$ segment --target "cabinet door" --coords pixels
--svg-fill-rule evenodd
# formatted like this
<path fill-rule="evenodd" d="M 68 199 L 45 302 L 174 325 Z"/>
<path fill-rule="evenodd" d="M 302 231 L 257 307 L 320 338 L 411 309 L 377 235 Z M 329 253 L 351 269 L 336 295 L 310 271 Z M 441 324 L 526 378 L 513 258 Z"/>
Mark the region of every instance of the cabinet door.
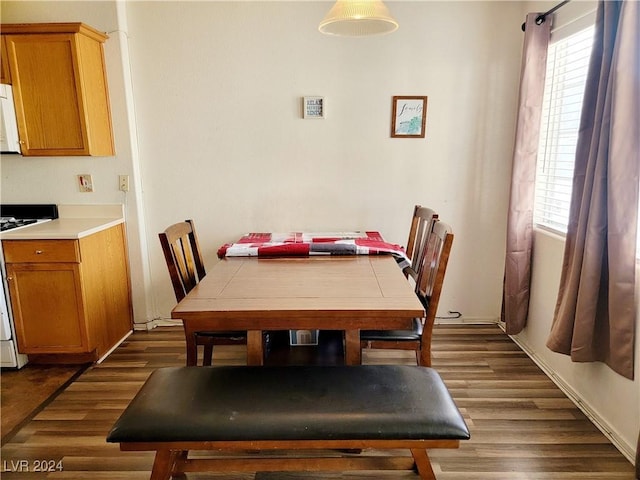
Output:
<path fill-rule="evenodd" d="M 8 64 L 7 55 L 6 42 L 4 36 L 1 37 L 0 52 L 0 64 L 1 62 L 0 71 L 0 83 L 5 84 L 12 84 L 11 79 L 10 72 Z"/>
<path fill-rule="evenodd" d="M 73 34 L 32 34 L 30 35 L 7 35 L 6 40 L 10 67 L 12 75 L 17 118 L 23 155 L 32 155 L 73 154 L 88 154 L 87 141 L 84 131 L 86 127 L 82 113 L 82 100 L 78 93 L 80 89 L 80 75 L 76 67 L 77 49 Z"/>
<path fill-rule="evenodd" d="M 19 352 L 28 354 L 45 353 L 82 353 L 88 351 L 88 338 L 85 321 L 79 264 L 73 263 L 36 263 L 8 264 L 7 270 Z"/>
<path fill-rule="evenodd" d="M 7 51 L 7 56 L 13 84 L 14 99 L 22 148 L 22 154 L 26 156 L 87 155 L 109 156 L 114 155 L 113 138 L 102 43 L 94 38 L 80 33 L 29 33 L 4 35 Z"/>

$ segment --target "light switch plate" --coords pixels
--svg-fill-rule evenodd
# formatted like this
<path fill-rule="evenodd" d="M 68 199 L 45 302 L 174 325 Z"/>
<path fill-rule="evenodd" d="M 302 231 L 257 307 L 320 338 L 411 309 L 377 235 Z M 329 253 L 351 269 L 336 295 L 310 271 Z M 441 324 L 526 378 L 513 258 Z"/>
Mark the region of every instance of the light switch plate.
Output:
<path fill-rule="evenodd" d="M 80 192 L 90 193 L 88 192 L 93 192 L 93 187 L 92 176 L 89 174 L 79 174 L 78 176 L 77 174 L 79 189 Z"/>
<path fill-rule="evenodd" d="M 124 192 L 128 192 L 129 190 L 129 175 L 119 175 L 119 190 Z"/>

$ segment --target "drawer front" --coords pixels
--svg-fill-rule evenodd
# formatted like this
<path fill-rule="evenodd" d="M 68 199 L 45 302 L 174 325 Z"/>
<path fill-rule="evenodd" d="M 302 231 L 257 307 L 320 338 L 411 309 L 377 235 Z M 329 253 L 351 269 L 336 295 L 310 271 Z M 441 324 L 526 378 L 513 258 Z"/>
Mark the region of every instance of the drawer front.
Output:
<path fill-rule="evenodd" d="M 3 242 L 4 255 L 6 263 L 56 263 L 60 262 L 69 263 L 80 263 L 80 257 L 79 246 L 77 240 L 7 240 Z"/>

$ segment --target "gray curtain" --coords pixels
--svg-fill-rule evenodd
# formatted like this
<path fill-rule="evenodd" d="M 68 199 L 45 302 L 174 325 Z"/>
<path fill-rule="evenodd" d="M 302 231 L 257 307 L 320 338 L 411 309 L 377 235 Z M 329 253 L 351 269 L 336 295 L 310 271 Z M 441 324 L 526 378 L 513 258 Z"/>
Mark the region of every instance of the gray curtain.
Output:
<path fill-rule="evenodd" d="M 634 378 L 635 299 L 636 245 L 640 159 L 640 10 L 638 1 L 599 1 L 593 50 L 588 73 L 576 154 L 573 191 L 560 287 L 553 325 L 547 344 L 551 350 L 568 355 L 576 362 L 603 361 L 615 371 L 628 378 Z"/>
<path fill-rule="evenodd" d="M 518 112 L 512 170 L 512 179 L 508 217 L 502 317 L 508 334 L 518 334 L 525 326 L 528 313 L 533 235 L 533 213 L 536 163 L 546 68 L 547 51 L 550 34 L 550 19 L 537 26 L 535 19 L 541 14 L 531 12 L 526 18 Z"/>

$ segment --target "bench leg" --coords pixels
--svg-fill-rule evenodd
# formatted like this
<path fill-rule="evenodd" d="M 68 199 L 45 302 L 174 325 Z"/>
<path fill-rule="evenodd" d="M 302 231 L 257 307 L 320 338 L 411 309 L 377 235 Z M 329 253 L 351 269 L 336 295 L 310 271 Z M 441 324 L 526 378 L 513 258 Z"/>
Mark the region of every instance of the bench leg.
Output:
<path fill-rule="evenodd" d="M 173 466 L 172 474 L 171 478 L 176 479 L 186 479 L 186 475 L 184 473 L 184 467 L 187 461 L 188 457 L 188 450 L 184 450 L 180 451 L 175 451 L 175 458 Z"/>
<path fill-rule="evenodd" d="M 425 449 L 411 449 L 411 452 L 414 459 L 417 470 L 419 475 L 422 480 L 436 480 L 427 452 Z"/>
<path fill-rule="evenodd" d="M 184 478 L 181 469 L 185 460 L 187 459 L 188 451 L 161 450 L 157 450 L 151 474 L 150 480 L 171 480 L 171 478 Z"/>

